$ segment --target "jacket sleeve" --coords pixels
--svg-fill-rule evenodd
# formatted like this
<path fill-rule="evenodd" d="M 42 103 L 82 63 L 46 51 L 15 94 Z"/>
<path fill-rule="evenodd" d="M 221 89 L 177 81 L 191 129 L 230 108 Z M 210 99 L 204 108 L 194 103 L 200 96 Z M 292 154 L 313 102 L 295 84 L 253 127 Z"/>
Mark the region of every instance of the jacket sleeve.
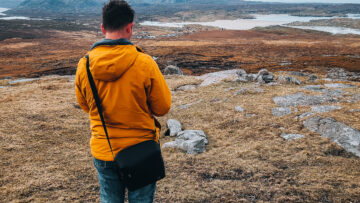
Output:
<path fill-rule="evenodd" d="M 149 96 L 149 105 L 152 112 L 155 116 L 162 116 L 168 113 L 170 109 L 171 105 L 171 93 L 165 80 L 158 66 L 155 61 L 151 58 L 151 63 L 150 78 L 151 84 Z"/>
<path fill-rule="evenodd" d="M 81 74 L 83 73 L 84 67 L 86 64 L 86 59 L 84 58 L 82 58 L 79 62 L 76 73 L 75 86 L 75 91 L 77 100 L 79 105 L 84 111 L 88 113 L 89 112 L 89 108 L 86 100 L 85 93 L 85 92 L 81 90 L 85 90 L 84 84 L 82 81 Z"/>

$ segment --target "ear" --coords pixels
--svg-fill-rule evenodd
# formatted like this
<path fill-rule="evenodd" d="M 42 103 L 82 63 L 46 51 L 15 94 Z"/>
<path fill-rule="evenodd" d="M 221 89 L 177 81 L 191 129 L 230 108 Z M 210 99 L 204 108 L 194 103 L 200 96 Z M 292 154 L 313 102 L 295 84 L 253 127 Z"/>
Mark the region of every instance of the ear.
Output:
<path fill-rule="evenodd" d="M 132 28 L 134 24 L 133 22 L 131 23 L 129 23 L 125 28 L 126 32 L 128 33 L 132 33 Z"/>
<path fill-rule="evenodd" d="M 104 35 L 106 35 L 106 30 L 104 28 L 103 24 L 101 24 L 101 30 Z"/>

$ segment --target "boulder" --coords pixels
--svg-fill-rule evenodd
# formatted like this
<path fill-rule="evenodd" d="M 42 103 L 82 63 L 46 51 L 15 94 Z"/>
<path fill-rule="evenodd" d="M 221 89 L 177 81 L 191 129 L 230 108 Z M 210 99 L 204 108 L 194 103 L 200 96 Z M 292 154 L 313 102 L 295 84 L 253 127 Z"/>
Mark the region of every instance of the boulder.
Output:
<path fill-rule="evenodd" d="M 291 114 L 291 108 L 283 107 L 279 107 L 277 108 L 273 108 L 272 111 L 272 115 L 275 116 L 282 116 L 286 115 Z"/>
<path fill-rule="evenodd" d="M 164 70 L 164 74 L 167 75 L 183 75 L 183 73 L 179 67 L 172 65 L 167 66 Z"/>
<path fill-rule="evenodd" d="M 316 116 L 304 121 L 303 120 L 303 125 L 309 130 L 313 132 L 319 133 L 322 137 L 329 138 L 333 142 L 337 144 L 343 148 L 347 151 L 359 157 L 360 157 L 360 131 L 353 128 L 343 123 L 337 121 L 331 118 L 323 118 Z"/>
<path fill-rule="evenodd" d="M 170 136 L 177 136 L 177 134 L 183 130 L 182 126 L 180 122 L 174 119 L 169 119 L 167 122 L 167 126 L 168 130 L 166 131 L 165 135 Z"/>
<path fill-rule="evenodd" d="M 281 84 L 290 84 L 301 85 L 301 82 L 295 78 L 290 76 L 284 76 L 282 75 L 278 77 L 277 82 Z"/>
<path fill-rule="evenodd" d="M 262 69 L 258 72 L 256 80 L 259 83 L 269 83 L 274 81 L 274 75 L 273 75 L 266 69 Z"/>
<path fill-rule="evenodd" d="M 300 139 L 305 137 L 304 135 L 300 134 L 288 134 L 284 133 L 280 135 L 282 136 L 281 137 L 288 141 Z"/>
<path fill-rule="evenodd" d="M 322 113 L 329 112 L 333 110 L 338 110 L 343 108 L 340 106 L 334 106 L 324 105 L 322 106 L 312 106 L 311 109 L 313 112 L 320 113 Z"/>
<path fill-rule="evenodd" d="M 178 137 L 174 141 L 162 144 L 162 148 L 165 148 L 172 147 L 181 149 L 187 152 L 187 154 L 195 154 L 202 153 L 205 151 L 205 147 L 208 143 L 208 141 L 206 135 L 203 131 L 199 130 L 186 130 L 178 133 Z"/>
<path fill-rule="evenodd" d="M 230 70 L 222 71 L 217 72 L 209 73 L 196 77 L 199 79 L 204 81 L 199 85 L 202 86 L 206 86 L 219 83 L 225 80 L 237 81 L 239 79 L 239 75 L 241 75 L 242 74 L 244 70 L 240 69 L 234 69 Z"/>

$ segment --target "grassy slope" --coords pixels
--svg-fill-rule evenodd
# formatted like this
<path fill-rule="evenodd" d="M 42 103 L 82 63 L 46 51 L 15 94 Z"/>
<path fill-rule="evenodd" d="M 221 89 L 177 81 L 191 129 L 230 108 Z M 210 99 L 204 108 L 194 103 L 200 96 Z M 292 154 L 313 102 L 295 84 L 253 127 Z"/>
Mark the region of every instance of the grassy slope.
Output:
<path fill-rule="evenodd" d="M 310 107 L 300 107 L 298 112 L 282 117 L 273 117 L 270 109 L 276 105 L 272 102 L 272 97 L 300 91 L 297 86 L 264 86 L 265 93 L 258 93 L 233 96 L 236 89 L 254 85 L 226 82 L 218 85 L 203 87 L 191 91 L 174 93 L 172 109 L 168 115 L 160 119 L 163 126 L 168 118 L 175 118 L 182 122 L 186 129 L 202 129 L 207 133 L 210 143 L 205 153 L 198 155 L 187 155 L 182 151 L 174 149 L 165 149 L 163 153 L 167 167 L 167 177 L 159 182 L 155 202 L 236 202 L 249 201 L 296 202 L 357 202 L 360 198 L 360 159 L 350 154 L 316 134 L 304 129 L 300 122 L 294 119 L 295 115 L 308 111 Z M 90 133 L 87 115 L 75 107 L 74 84 L 66 79 L 49 78 L 42 80 L 0 89 L 0 151 L 1 155 L 0 192 L 0 202 L 98 202 L 98 186 L 95 169 L 92 164 L 88 143 Z M 346 111 L 355 108 L 360 109 L 360 104 L 339 103 L 344 109 L 325 114 L 360 130 L 359 113 Z M 189 77 L 172 77 L 167 78 L 169 86 L 173 89 L 183 84 L 199 83 L 196 79 Z M 302 133 L 307 137 L 297 141 L 286 142 L 279 135 L 284 131 L 279 128 L 284 127 L 288 133 Z M 200 100 L 201 103 L 195 104 L 188 109 L 180 110 L 176 106 Z M 234 110 L 235 105 L 241 105 L 247 112 L 238 113 Z M 246 113 L 253 113 L 258 115 L 249 119 L 245 117 Z M 163 142 L 171 141 L 175 138 L 162 137 Z M 359 93 L 359 89 L 348 89 Z M 235 90 L 225 91 L 234 86 Z"/>

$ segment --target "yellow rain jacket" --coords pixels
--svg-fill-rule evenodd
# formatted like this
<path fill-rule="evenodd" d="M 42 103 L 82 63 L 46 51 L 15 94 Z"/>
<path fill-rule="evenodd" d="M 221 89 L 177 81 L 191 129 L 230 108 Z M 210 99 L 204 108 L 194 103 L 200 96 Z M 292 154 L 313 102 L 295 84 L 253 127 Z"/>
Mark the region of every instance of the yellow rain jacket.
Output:
<path fill-rule="evenodd" d="M 171 94 L 165 80 L 156 63 L 149 55 L 145 54 L 128 40 L 124 39 L 114 40 L 105 39 L 94 44 L 88 53 L 90 60 L 90 69 L 96 85 L 102 105 L 105 120 L 113 151 L 115 155 L 120 151 L 126 148 L 144 141 L 155 139 L 157 142 L 159 138 L 159 129 L 155 127 L 155 123 L 153 115 L 158 116 L 163 116 L 169 111 L 171 104 Z M 90 142 L 92 154 L 96 159 L 107 161 L 114 161 L 96 106 L 88 79 L 86 68 L 86 58 L 84 57 L 79 62 L 76 74 L 76 83 L 75 85 L 77 100 L 80 106 L 85 112 L 89 113 L 91 124 L 92 136 Z"/>

